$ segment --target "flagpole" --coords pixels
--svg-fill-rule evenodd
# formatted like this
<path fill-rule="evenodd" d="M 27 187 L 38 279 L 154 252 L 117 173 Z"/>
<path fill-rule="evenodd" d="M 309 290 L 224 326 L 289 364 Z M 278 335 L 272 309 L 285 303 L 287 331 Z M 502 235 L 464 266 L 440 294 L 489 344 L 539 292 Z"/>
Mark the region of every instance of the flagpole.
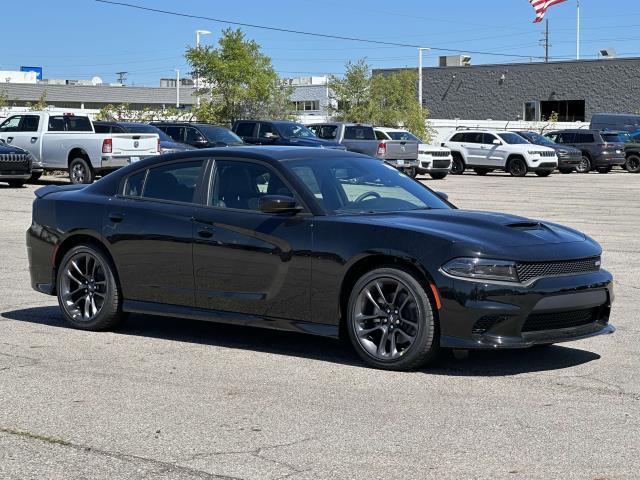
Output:
<path fill-rule="evenodd" d="M 576 48 L 576 60 L 580 60 L 580 0 L 577 0 L 577 27 Z"/>

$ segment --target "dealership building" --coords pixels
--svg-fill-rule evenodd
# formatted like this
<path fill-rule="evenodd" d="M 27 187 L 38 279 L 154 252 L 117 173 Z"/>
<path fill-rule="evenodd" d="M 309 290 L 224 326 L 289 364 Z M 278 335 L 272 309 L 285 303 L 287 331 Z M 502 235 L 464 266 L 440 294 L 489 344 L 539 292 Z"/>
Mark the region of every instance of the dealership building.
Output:
<path fill-rule="evenodd" d="M 630 58 L 531 63 L 480 65 L 468 65 L 469 57 L 460 56 L 456 57 L 440 57 L 440 67 L 423 68 L 423 104 L 429 109 L 431 118 L 441 119 L 516 120 L 538 121 L 548 119 L 552 112 L 556 112 L 561 122 L 589 121 L 592 114 L 600 112 L 623 113 L 633 113 L 640 109 L 640 58 Z M 379 69 L 373 73 L 391 73 L 400 69 Z"/>

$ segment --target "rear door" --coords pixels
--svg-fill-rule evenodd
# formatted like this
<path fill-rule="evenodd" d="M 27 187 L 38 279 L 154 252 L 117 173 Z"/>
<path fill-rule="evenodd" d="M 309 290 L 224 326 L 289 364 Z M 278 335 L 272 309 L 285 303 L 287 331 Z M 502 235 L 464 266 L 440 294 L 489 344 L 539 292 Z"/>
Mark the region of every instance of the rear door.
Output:
<path fill-rule="evenodd" d="M 206 207 L 198 207 L 196 213 L 193 251 L 197 306 L 211 310 L 237 312 L 251 315 L 302 320 L 310 320 L 310 303 L 312 220 L 311 214 L 301 213 L 295 215 L 262 213 L 259 208 L 260 198 L 266 194 L 292 196 L 294 192 L 271 165 L 251 160 L 216 160 L 213 171 L 211 191 Z"/>
<path fill-rule="evenodd" d="M 124 297 L 128 300 L 188 306 L 195 306 L 195 288 L 193 276 L 192 242 L 193 238 L 193 218 L 196 212 L 196 204 L 201 198 L 204 178 L 208 160 L 201 158 L 169 162 L 133 173 L 126 178 L 119 195 L 115 196 L 109 203 L 103 225 L 103 235 L 108 240 L 117 268 Z"/>
<path fill-rule="evenodd" d="M 258 122 L 246 121 L 241 121 L 236 124 L 234 131 L 244 142 L 254 144 L 259 144 L 259 141 L 257 137 Z"/>
<path fill-rule="evenodd" d="M 176 126 L 173 125 L 169 126 L 160 126 L 160 128 L 177 143 L 186 143 L 186 130 L 184 126 Z"/>
<path fill-rule="evenodd" d="M 483 148 L 485 146 L 483 143 L 483 132 L 465 132 L 462 143 L 460 145 L 464 155 L 465 161 L 468 166 L 481 166 L 485 165 L 487 154 L 487 149 Z"/>

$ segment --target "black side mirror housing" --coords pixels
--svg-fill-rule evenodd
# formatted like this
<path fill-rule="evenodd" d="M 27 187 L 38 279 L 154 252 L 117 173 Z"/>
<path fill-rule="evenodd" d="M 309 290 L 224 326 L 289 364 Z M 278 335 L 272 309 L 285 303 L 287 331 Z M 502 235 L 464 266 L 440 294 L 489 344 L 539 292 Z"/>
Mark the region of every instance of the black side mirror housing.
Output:
<path fill-rule="evenodd" d="M 443 192 L 435 192 L 437 196 L 446 201 L 448 201 L 449 198 L 447 194 Z"/>
<path fill-rule="evenodd" d="M 259 209 L 264 213 L 273 213 L 271 214 L 286 213 L 295 214 L 303 209 L 293 197 L 277 195 L 267 195 L 260 198 L 259 205 Z"/>

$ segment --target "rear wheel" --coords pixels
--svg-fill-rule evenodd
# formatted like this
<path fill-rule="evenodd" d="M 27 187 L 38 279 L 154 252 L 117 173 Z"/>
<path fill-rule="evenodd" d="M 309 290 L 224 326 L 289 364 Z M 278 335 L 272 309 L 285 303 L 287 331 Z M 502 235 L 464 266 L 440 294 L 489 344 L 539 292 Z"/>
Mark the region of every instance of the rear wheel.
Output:
<path fill-rule="evenodd" d="M 58 269 L 57 280 L 57 293 L 58 301 L 66 321 L 75 328 L 94 331 L 112 329 L 123 319 L 122 302 L 117 283 L 115 279 L 115 268 L 108 257 L 99 249 L 86 245 L 73 247 L 63 258 Z"/>
<path fill-rule="evenodd" d="M 378 368 L 390 370 L 410 370 L 424 365 L 436 355 L 439 349 L 439 342 L 432 304 L 425 290 L 414 276 L 408 271 L 398 268 L 386 267 L 373 270 L 361 277 L 352 290 L 348 304 L 347 321 L 349 335 L 353 346 L 362 359 L 370 365 Z"/>
<path fill-rule="evenodd" d="M 459 154 L 455 154 L 453 157 L 452 165 L 451 170 L 451 174 L 455 175 L 459 175 L 463 174 L 465 169 L 465 165 L 463 160 L 461 156 Z"/>
<path fill-rule="evenodd" d="M 81 157 L 77 157 L 72 160 L 69 165 L 69 176 L 71 183 L 76 184 L 88 184 L 93 183 L 95 176 L 93 171 L 91 167 L 86 159 Z"/>
<path fill-rule="evenodd" d="M 626 162 L 626 169 L 628 172 L 635 173 L 640 173 L 640 156 L 633 154 L 634 155 L 629 155 Z"/>
<path fill-rule="evenodd" d="M 537 176 L 542 177 L 547 177 L 551 175 L 552 171 L 550 170 L 544 170 L 542 171 L 537 171 L 535 172 Z"/>
<path fill-rule="evenodd" d="M 23 186 L 26 182 L 26 180 L 8 180 L 8 183 L 11 188 L 19 188 Z"/>
<path fill-rule="evenodd" d="M 432 179 L 439 180 L 444 179 L 448 174 L 444 172 L 435 172 L 433 173 L 429 173 Z"/>
<path fill-rule="evenodd" d="M 583 155 L 580 162 L 576 167 L 576 171 L 579 173 L 588 173 L 592 170 L 592 166 L 591 159 L 585 155 Z"/>
<path fill-rule="evenodd" d="M 528 170 L 525 160 L 519 157 L 516 157 L 509 161 L 507 169 L 508 173 L 515 177 L 523 177 L 527 175 Z"/>

